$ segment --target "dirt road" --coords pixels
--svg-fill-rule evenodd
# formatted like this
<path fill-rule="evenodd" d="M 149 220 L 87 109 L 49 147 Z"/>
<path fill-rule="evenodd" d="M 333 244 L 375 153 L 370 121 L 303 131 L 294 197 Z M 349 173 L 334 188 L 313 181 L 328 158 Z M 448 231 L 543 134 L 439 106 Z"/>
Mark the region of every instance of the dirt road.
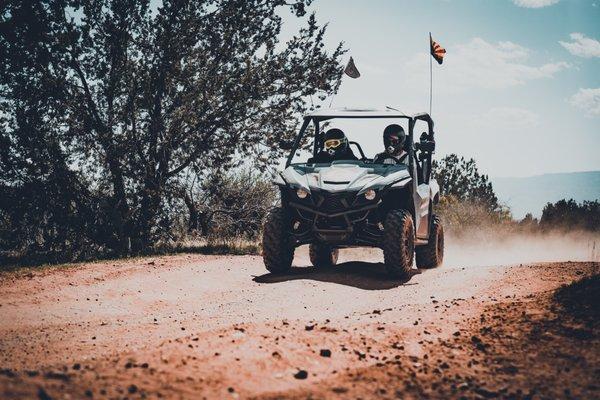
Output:
<path fill-rule="evenodd" d="M 548 293 L 566 283 L 600 272 L 598 263 L 573 262 L 495 266 L 450 264 L 434 270 L 415 271 L 407 282 L 389 280 L 384 274 L 379 252 L 343 251 L 340 265 L 328 272 L 311 269 L 305 251 L 296 256 L 293 273 L 281 277 L 266 274 L 260 257 L 182 255 L 98 263 L 0 275 L 0 398 L 113 398 L 168 397 L 183 398 L 314 397 L 369 398 L 530 397 L 538 393 L 572 397 L 597 397 L 600 393 L 593 382 L 599 373 L 598 340 L 592 340 L 580 351 L 577 341 L 596 337 L 596 332 L 579 326 L 588 336 L 569 344 L 552 332 L 564 353 L 567 371 L 556 371 L 557 363 L 543 354 L 550 344 L 525 357 L 529 337 L 519 338 L 554 312 Z M 551 377 L 575 375 L 575 381 L 552 389 Z M 530 374 L 527 363 L 535 362 L 539 370 Z M 546 326 L 541 334 L 554 331 Z"/>

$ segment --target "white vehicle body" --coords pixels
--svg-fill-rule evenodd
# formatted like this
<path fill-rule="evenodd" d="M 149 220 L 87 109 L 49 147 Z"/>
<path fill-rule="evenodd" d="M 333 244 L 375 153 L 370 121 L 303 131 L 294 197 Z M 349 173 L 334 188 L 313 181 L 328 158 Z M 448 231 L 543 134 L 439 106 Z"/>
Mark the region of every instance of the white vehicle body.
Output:
<path fill-rule="evenodd" d="M 263 258 L 267 269 L 272 272 L 284 272 L 290 270 L 295 247 L 309 243 L 309 253 L 312 264 L 318 267 L 332 267 L 337 261 L 338 249 L 343 247 L 366 246 L 382 248 L 387 271 L 391 276 L 405 278 L 409 276 L 415 254 L 417 267 L 432 268 L 441 264 L 443 259 L 443 230 L 440 219 L 433 214 L 433 207 L 439 197 L 439 185 L 431 176 L 432 155 L 435 148 L 433 121 L 427 114 L 406 115 L 396 110 L 320 110 L 305 116 L 303 124 L 290 150 L 285 169 L 278 175 L 274 182 L 280 188 L 282 206 L 274 208 L 267 217 L 263 231 Z M 402 160 L 386 154 L 375 160 L 366 157 L 359 143 L 348 142 L 358 148 L 361 158 L 351 160 L 317 157 L 324 148 L 320 123 L 338 118 L 385 118 L 393 120 L 402 119 L 408 124 L 408 133 L 402 147 Z M 307 162 L 291 163 L 311 123 L 314 124 L 313 156 Z M 419 121 L 427 124 L 427 132 L 423 132 L 418 143 L 413 142 L 414 125 Z M 357 158 L 345 150 L 341 157 Z M 320 163 L 314 160 L 336 160 Z"/>
<path fill-rule="evenodd" d="M 382 168 L 376 168 L 372 166 L 364 166 L 338 161 L 329 166 L 315 167 L 314 172 L 304 173 L 295 166 L 291 165 L 281 172 L 280 177 L 275 183 L 284 184 L 297 189 L 301 188 L 310 194 L 315 191 L 325 191 L 331 193 L 355 193 L 360 196 L 370 189 L 377 191 L 387 188 L 399 189 L 411 185 L 412 189 L 415 215 L 415 224 L 417 236 L 417 240 L 426 240 L 428 233 L 428 222 L 430 210 L 430 202 L 437 198 L 439 191 L 439 185 L 435 179 L 430 179 L 428 184 L 419 184 L 411 178 L 408 168 L 401 166 L 389 166 Z"/>

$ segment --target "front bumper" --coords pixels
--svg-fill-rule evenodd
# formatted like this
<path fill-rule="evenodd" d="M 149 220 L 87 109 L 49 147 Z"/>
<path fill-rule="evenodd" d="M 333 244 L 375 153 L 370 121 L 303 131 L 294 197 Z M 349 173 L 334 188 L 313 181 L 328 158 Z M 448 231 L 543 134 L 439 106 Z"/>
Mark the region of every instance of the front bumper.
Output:
<path fill-rule="evenodd" d="M 313 191 L 310 197 L 303 200 L 297 199 L 288 201 L 291 217 L 291 232 L 296 245 L 315 243 L 326 243 L 332 245 L 360 245 L 375 246 L 379 244 L 382 233 L 378 223 L 379 219 L 378 210 L 382 200 L 378 198 L 368 202 L 362 195 L 358 196 L 354 193 L 332 193 L 323 191 L 319 192 Z"/>

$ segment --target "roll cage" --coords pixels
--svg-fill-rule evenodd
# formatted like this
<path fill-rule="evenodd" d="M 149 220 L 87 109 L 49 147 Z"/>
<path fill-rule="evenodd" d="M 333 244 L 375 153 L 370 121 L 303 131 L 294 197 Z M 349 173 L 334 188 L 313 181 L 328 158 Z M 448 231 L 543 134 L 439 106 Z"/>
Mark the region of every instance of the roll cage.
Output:
<path fill-rule="evenodd" d="M 408 121 L 407 147 L 409 156 L 410 170 L 412 172 L 414 160 L 418 160 L 417 167 L 419 174 L 419 183 L 428 183 L 431 175 L 432 155 L 435 150 L 434 123 L 429 114 L 423 113 L 408 115 L 393 109 L 379 110 L 362 110 L 345 109 L 341 110 L 319 110 L 305 116 L 299 132 L 294 141 L 289 155 L 286 162 L 286 169 L 290 164 L 311 122 L 314 126 L 315 138 L 313 148 L 313 156 L 317 154 L 322 145 L 320 138 L 320 126 L 321 122 L 333 119 L 378 119 L 382 118 L 393 119 L 402 119 Z M 414 143 L 414 129 L 417 121 L 424 121 L 427 125 L 427 132 L 423 132 L 420 137 L 418 142 Z M 360 152 L 363 157 L 362 149 L 358 146 Z M 419 151 L 418 158 L 416 152 Z"/>

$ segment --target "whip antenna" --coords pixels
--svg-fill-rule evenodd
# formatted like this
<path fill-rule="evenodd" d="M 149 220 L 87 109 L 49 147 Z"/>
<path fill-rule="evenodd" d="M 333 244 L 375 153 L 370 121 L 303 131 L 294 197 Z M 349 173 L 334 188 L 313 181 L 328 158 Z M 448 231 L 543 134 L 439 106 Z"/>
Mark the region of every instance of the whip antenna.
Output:
<path fill-rule="evenodd" d="M 429 101 L 429 114 L 431 117 L 432 113 L 432 57 L 429 58 L 430 74 L 430 82 Z M 432 40 L 431 33 L 432 32 L 429 32 L 430 46 L 431 47 Z"/>

